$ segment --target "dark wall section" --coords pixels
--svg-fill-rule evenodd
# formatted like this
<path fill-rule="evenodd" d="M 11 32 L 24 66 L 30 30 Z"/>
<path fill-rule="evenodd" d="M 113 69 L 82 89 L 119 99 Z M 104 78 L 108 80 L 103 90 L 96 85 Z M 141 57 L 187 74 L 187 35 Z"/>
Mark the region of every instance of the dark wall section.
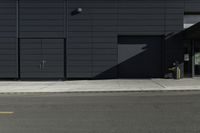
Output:
<path fill-rule="evenodd" d="M 198 0 L 184 0 L 185 2 L 185 12 L 195 12 L 199 13 L 200 11 L 200 7 L 199 9 L 200 5 L 200 1 Z"/>
<path fill-rule="evenodd" d="M 123 35 L 160 35 L 164 33 L 165 27 L 165 2 L 164 2 L 161 0 L 118 0 L 118 34 Z"/>
<path fill-rule="evenodd" d="M 183 13 L 183 2 L 179 0 L 169 0 L 165 1 L 157 0 L 122 0 L 88 0 L 84 1 L 80 0 L 68 0 L 67 5 L 67 11 L 68 19 L 67 26 L 68 30 L 67 35 L 67 77 L 70 78 L 86 78 L 100 77 L 104 78 L 111 77 L 117 77 L 118 49 L 117 39 L 118 35 L 162 35 L 170 33 L 179 31 L 182 29 Z M 76 12 L 78 9 L 82 9 L 82 12 Z"/>
<path fill-rule="evenodd" d="M 64 23 L 64 17 L 65 11 L 64 0 L 20 0 L 19 3 L 19 11 L 20 19 L 19 24 L 20 30 L 19 28 L 21 38 L 44 38 L 44 37 L 48 38 L 53 37 L 51 38 L 64 37 L 65 28 Z"/>
<path fill-rule="evenodd" d="M 179 34 L 176 34 L 172 36 L 168 35 L 170 36 L 166 37 L 165 44 L 166 42 L 165 50 L 166 48 L 165 53 L 165 61 L 164 66 L 165 72 L 164 77 L 167 78 L 173 78 L 174 76 L 174 72 L 170 70 L 173 66 L 174 68 L 174 63 L 177 62 L 179 63 L 181 71 L 181 76 L 183 79 L 184 75 L 184 53 L 183 34 L 181 33 L 177 33 Z"/>
<path fill-rule="evenodd" d="M 67 4 L 68 8 L 68 24 L 67 29 L 68 27 L 67 40 L 67 78 L 100 78 L 117 77 L 117 71 L 116 67 L 117 63 L 117 17 L 117 9 L 116 0 L 111 0 L 107 1 L 103 0 L 88 0 L 84 1 L 80 0 L 69 0 Z M 71 13 L 76 11 L 79 8 L 83 9 L 81 13 L 71 14 Z"/>
<path fill-rule="evenodd" d="M 14 0 L 0 0 L 0 45 L 0 78 L 17 78 L 17 57 L 16 32 L 16 21 L 17 23 L 16 14 L 16 1 Z"/>
<path fill-rule="evenodd" d="M 67 78 L 91 78 L 92 76 L 92 18 L 91 9 L 87 4 L 93 1 L 72 0 L 70 0 L 66 3 L 67 9 L 67 59 Z M 75 11 L 79 8 L 82 8 L 84 12 L 78 13 Z"/>
<path fill-rule="evenodd" d="M 167 38 L 165 45 L 167 49 L 165 60 L 166 58 L 165 64 L 167 67 L 171 65 L 174 59 L 170 57 L 173 54 L 179 58 L 181 53 L 177 47 L 181 47 L 180 37 L 176 39 L 178 32 L 183 29 L 183 20 L 184 8 L 188 11 L 197 10 L 195 7 L 199 3 L 197 0 L 185 1 L 185 6 L 183 0 L 83 0 L 19 0 L 19 38 L 29 38 L 33 39 L 42 38 L 40 39 L 48 38 L 52 39 L 59 38 L 66 38 L 66 72 L 67 78 L 113 78 L 118 76 L 119 69 L 117 69 L 119 57 L 118 42 L 117 43 L 118 36 L 124 35 L 131 36 L 139 35 L 146 36 L 157 35 L 155 36 L 165 35 L 171 39 Z M 0 0 L 0 44 L 1 42 L 0 51 L 0 78 L 13 78 L 17 77 L 17 41 L 17 0 Z M 153 48 L 158 49 L 163 46 L 163 42 L 162 44 L 153 46 Z M 135 49 L 140 49 L 141 45 L 135 45 Z M 132 51 L 134 56 L 139 51 Z M 128 45 L 125 49 L 129 49 Z"/>
<path fill-rule="evenodd" d="M 183 29 L 184 8 L 184 4 L 183 0 L 166 0 L 165 7 L 166 8 L 165 12 L 166 16 L 165 17 L 165 34 L 167 35 L 172 33 L 176 33 L 182 31 Z"/>
<path fill-rule="evenodd" d="M 95 0 L 89 7 L 93 7 L 92 12 L 93 19 L 92 22 L 93 27 L 92 30 L 92 35 L 93 41 L 92 39 L 93 45 L 93 63 L 92 61 L 93 67 L 93 77 L 96 78 L 116 78 L 117 76 L 117 56 L 118 58 L 117 51 L 117 39 L 118 17 L 119 15 L 117 7 L 117 0 L 107 0 L 109 1 L 103 0 Z"/>
<path fill-rule="evenodd" d="M 165 50 L 166 48 L 165 53 L 166 57 L 164 67 L 165 65 L 165 77 L 168 78 L 172 78 L 173 76 L 173 72 L 170 70 L 168 69 L 174 67 L 173 63 L 177 61 L 179 62 L 181 71 L 181 77 L 185 76 L 184 75 L 184 48 L 183 39 L 183 35 L 180 31 L 180 33 L 178 33 L 166 36 L 165 41 L 166 45 L 165 46 Z"/>
<path fill-rule="evenodd" d="M 181 0 L 168 0 L 166 3 L 167 10 L 166 11 L 166 28 L 165 33 L 166 37 L 165 38 L 165 51 L 164 56 L 165 54 L 165 59 L 163 63 L 164 69 L 164 77 L 169 78 L 170 78 L 173 76 L 173 72 L 168 69 L 172 67 L 173 67 L 173 63 L 177 60 L 180 64 L 181 68 L 181 76 L 183 76 L 183 57 L 184 53 L 183 44 L 183 36 L 181 32 L 183 29 L 183 25 L 184 7 L 184 2 Z"/>
<path fill-rule="evenodd" d="M 16 0 L 0 0 L 0 21 L 1 19 L 0 24 L 0 38 L 16 38 L 16 21 L 17 23 L 16 14 Z"/>
<path fill-rule="evenodd" d="M 163 49 L 162 44 L 163 46 L 163 37 L 161 36 L 119 36 L 118 42 L 119 40 L 118 50 L 119 76 L 121 78 L 157 78 L 162 77 L 163 72 L 162 70 L 162 66 L 163 54 L 162 56 Z"/>

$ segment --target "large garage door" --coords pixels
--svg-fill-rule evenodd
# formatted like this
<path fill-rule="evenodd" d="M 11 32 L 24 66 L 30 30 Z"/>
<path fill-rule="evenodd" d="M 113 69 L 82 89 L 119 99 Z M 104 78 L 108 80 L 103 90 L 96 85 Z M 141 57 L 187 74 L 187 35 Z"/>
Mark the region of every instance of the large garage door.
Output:
<path fill-rule="evenodd" d="M 21 78 L 64 78 L 64 39 L 21 39 L 20 42 L 20 64 Z"/>
<path fill-rule="evenodd" d="M 118 53 L 119 73 L 119 77 L 122 78 L 152 78 L 161 77 L 162 73 L 162 37 L 158 36 L 119 36 L 118 41 L 119 45 L 118 46 Z"/>

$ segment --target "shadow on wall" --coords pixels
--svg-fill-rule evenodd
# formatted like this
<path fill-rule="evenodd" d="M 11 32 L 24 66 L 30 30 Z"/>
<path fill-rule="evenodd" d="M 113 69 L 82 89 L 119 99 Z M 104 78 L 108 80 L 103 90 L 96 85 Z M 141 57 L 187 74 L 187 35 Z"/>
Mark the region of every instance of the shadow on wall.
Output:
<path fill-rule="evenodd" d="M 173 62 L 178 61 L 180 65 L 181 73 L 181 77 L 185 76 L 184 75 L 184 60 L 183 56 L 184 54 L 183 37 L 183 33 L 181 32 L 179 33 L 173 34 L 166 36 L 164 41 L 162 37 L 141 37 L 134 39 L 131 41 L 129 41 L 133 44 L 118 44 L 118 65 L 115 66 L 103 72 L 96 76 L 94 77 L 97 78 L 151 78 L 173 78 L 173 72 L 168 69 L 172 67 L 173 67 Z M 135 43 L 131 42 L 134 41 Z"/>
<path fill-rule="evenodd" d="M 181 72 L 181 76 L 183 79 L 184 75 L 184 48 L 183 37 L 184 39 L 183 34 L 183 32 L 181 32 L 172 34 L 166 36 L 165 41 L 166 42 L 165 49 L 166 49 L 165 54 L 165 78 L 172 78 L 173 76 L 172 70 L 171 72 L 169 69 L 169 68 L 173 67 L 173 63 L 176 61 L 178 61 L 180 65 Z"/>
<path fill-rule="evenodd" d="M 122 42 L 126 44 L 118 44 L 118 65 L 115 66 L 101 73 L 94 78 L 159 78 L 163 77 L 162 54 L 162 48 L 163 38 L 159 36 L 154 36 L 150 37 L 146 36 L 139 36 L 135 37 L 133 35 L 131 40 L 130 37 L 126 38 L 130 41 L 126 42 Z"/>

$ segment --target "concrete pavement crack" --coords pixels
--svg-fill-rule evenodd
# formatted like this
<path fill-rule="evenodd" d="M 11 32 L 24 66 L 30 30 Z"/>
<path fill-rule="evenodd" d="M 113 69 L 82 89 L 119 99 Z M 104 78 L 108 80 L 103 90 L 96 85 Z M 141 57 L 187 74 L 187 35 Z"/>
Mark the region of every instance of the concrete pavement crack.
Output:
<path fill-rule="evenodd" d="M 163 88 L 167 88 L 166 87 L 158 82 L 157 82 L 153 80 L 151 80 L 152 82 L 158 85 Z"/>

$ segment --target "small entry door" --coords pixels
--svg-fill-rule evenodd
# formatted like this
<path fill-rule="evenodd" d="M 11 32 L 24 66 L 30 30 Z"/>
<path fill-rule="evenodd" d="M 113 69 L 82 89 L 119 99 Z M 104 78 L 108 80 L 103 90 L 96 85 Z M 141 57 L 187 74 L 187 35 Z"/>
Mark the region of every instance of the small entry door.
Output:
<path fill-rule="evenodd" d="M 21 39 L 20 42 L 20 77 L 23 78 L 38 78 L 36 79 L 43 78 L 47 79 L 50 78 L 64 78 L 64 39 Z"/>

